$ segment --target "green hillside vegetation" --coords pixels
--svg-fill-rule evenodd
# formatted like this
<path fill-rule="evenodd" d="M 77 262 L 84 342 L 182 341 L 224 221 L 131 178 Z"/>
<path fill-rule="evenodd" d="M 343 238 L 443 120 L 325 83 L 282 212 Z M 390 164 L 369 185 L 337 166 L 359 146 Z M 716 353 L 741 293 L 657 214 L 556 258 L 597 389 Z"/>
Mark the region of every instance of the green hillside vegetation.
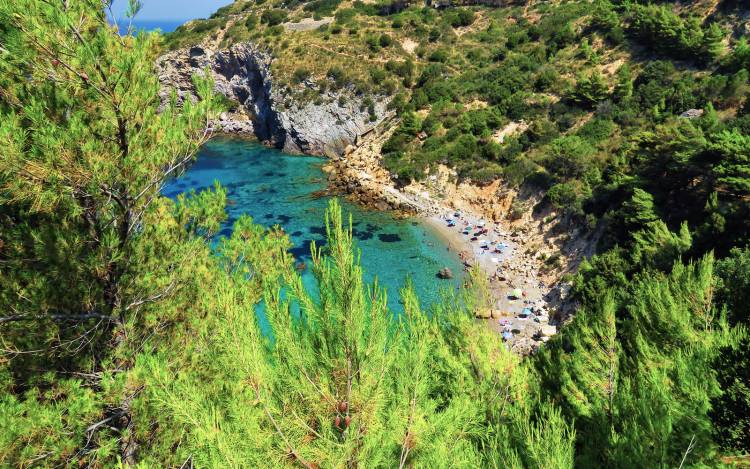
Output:
<path fill-rule="evenodd" d="M 157 35 L 120 36 L 108 25 L 100 1 L 57 2 L 21 0 L 0 3 L 0 366 L 0 466 L 17 467 L 501 467 L 524 468 L 612 467 L 711 467 L 746 462 L 750 441 L 750 405 L 747 330 L 750 292 L 750 123 L 747 86 L 750 46 L 726 27 L 739 2 L 725 2 L 704 21 L 698 9 L 676 9 L 671 2 L 572 2 L 505 7 L 426 8 L 396 4 L 237 2 L 162 39 Z M 236 221 L 231 237 L 211 245 L 225 217 L 226 191 L 220 186 L 170 200 L 160 195 L 161 185 L 185 166 L 205 139 L 206 122 L 222 109 L 210 83 L 195 78 L 202 100 L 176 108 L 176 97 L 161 111 L 155 59 L 167 47 L 180 47 L 220 31 L 269 45 L 279 58 L 274 65 L 290 90 L 303 80 L 391 95 L 401 123 L 384 150 L 386 164 L 400 179 L 421 178 L 438 163 L 447 163 L 475 182 L 501 176 L 511 184 L 537 186 L 573 222 L 603 229 L 599 254 L 584 263 L 573 281 L 574 319 L 536 355 L 523 359 L 511 353 L 471 313 L 486 294 L 478 275 L 470 273 L 467 287 L 425 312 L 408 284 L 399 292 L 405 313 L 393 315 L 378 284 L 364 285 L 349 218 L 334 201 L 326 212 L 326 246 L 314 249 L 312 267 L 320 292 L 307 292 L 296 272 L 287 236 L 278 228 L 264 229 L 245 216 Z M 325 31 L 287 32 L 281 24 L 286 19 L 332 15 L 336 19 Z M 491 141 L 492 132 L 523 118 L 530 129 L 499 144 Z M 677 117 L 690 108 L 705 110 L 699 119 Z M 401 48 L 406 37 L 418 42 L 413 54 Z"/>

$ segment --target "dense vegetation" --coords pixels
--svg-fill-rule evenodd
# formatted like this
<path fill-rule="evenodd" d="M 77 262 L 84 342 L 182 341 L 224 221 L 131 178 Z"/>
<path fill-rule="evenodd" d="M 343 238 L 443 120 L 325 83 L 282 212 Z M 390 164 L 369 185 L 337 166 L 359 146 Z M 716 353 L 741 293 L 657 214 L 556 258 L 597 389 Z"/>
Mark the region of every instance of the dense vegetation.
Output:
<path fill-rule="evenodd" d="M 225 216 L 226 193 L 221 186 L 172 201 L 159 195 L 162 183 L 182 169 L 205 138 L 206 121 L 220 109 L 208 83 L 196 78 L 202 99 L 178 109 L 170 102 L 161 107 L 154 60 L 164 45 L 159 35 L 119 36 L 107 24 L 100 0 L 69 2 L 21 0 L 0 3 L 0 444 L 1 466 L 282 467 L 713 467 L 741 460 L 750 445 L 750 373 L 745 328 L 750 320 L 750 213 L 750 124 L 747 83 L 750 47 L 718 21 L 739 4 L 725 1 L 707 20 L 669 2 L 570 2 L 533 7 L 433 9 L 398 4 L 237 2 L 168 39 L 173 45 L 221 27 L 259 28 L 271 47 L 283 47 L 282 15 L 335 15 L 331 30 L 308 33 L 313 37 L 351 35 L 352 46 L 390 55 L 381 65 L 360 76 L 362 63 L 347 68 L 342 58 L 287 68 L 291 77 L 386 94 L 391 80 L 401 124 L 386 147 L 386 163 L 401 178 L 420 178 L 437 163 L 449 163 L 475 181 L 502 175 L 509 183 L 535 185 L 572 221 L 602 229 L 600 252 L 581 267 L 571 293 L 580 306 L 573 321 L 537 355 L 523 360 L 507 351 L 470 313 L 485 294 L 479 275 L 465 291 L 424 312 L 408 284 L 400 293 L 405 313 L 394 318 L 378 285 L 364 285 L 349 225 L 334 202 L 328 211 L 326 247 L 312 249 L 319 293 L 306 292 L 295 269 L 285 234 L 241 218 L 231 236 L 210 247 Z M 490 136 L 508 121 L 524 119 L 529 129 L 498 144 Z M 396 48 L 402 33 L 421 39 L 414 56 Z M 691 107 L 705 110 L 699 119 L 675 117 Z M 602 66 L 627 57 L 616 70 Z M 360 36 L 359 21 L 373 28 Z"/>

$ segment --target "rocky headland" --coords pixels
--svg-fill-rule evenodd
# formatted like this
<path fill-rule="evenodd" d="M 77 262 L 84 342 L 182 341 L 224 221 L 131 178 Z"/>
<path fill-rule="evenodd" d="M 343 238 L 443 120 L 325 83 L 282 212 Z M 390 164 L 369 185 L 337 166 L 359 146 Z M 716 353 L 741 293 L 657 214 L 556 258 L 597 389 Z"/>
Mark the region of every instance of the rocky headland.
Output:
<path fill-rule="evenodd" d="M 250 42 L 243 42 L 222 50 L 215 49 L 212 45 L 204 44 L 169 52 L 158 59 L 159 78 L 162 88 L 162 99 L 167 101 L 174 89 L 179 101 L 198 98 L 192 76 L 209 72 L 215 84 L 215 90 L 228 99 L 230 110 L 223 113 L 213 125 L 215 131 L 237 134 L 253 135 L 264 142 L 289 152 L 325 156 L 341 156 L 348 146 L 355 144 L 362 135 L 370 131 L 386 117 L 387 100 L 382 97 L 369 97 L 373 104 L 368 106 L 367 97 L 357 93 L 350 85 L 337 90 L 323 89 L 308 79 L 294 85 L 279 86 L 273 75 L 273 58 L 270 53 Z M 294 97 L 304 95 L 306 90 L 317 97 L 300 101 Z"/>

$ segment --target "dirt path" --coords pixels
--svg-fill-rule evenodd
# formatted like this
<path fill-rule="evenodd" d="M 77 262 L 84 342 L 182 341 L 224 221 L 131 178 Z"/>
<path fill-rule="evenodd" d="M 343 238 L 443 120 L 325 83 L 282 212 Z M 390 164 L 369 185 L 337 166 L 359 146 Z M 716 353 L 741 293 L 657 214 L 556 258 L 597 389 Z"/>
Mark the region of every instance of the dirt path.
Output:
<path fill-rule="evenodd" d="M 308 31 L 315 30 L 319 28 L 324 25 L 327 25 L 333 22 L 334 17 L 324 17 L 319 20 L 315 20 L 312 18 L 305 18 L 300 21 L 296 23 L 290 22 L 284 23 L 285 28 L 290 31 Z"/>

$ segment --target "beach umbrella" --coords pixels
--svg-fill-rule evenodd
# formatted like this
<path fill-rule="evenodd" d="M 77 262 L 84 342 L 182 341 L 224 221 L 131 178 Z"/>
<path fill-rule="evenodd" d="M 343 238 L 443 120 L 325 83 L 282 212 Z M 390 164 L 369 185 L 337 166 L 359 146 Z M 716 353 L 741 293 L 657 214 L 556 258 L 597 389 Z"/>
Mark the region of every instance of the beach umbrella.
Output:
<path fill-rule="evenodd" d="M 511 339 L 512 338 L 512 334 L 513 333 L 505 331 L 507 332 L 503 332 L 502 336 L 503 340 L 507 341 Z"/>
<path fill-rule="evenodd" d="M 522 295 L 522 290 L 519 288 L 517 288 L 512 291 L 512 295 L 511 296 L 518 298 L 520 298 Z"/>

